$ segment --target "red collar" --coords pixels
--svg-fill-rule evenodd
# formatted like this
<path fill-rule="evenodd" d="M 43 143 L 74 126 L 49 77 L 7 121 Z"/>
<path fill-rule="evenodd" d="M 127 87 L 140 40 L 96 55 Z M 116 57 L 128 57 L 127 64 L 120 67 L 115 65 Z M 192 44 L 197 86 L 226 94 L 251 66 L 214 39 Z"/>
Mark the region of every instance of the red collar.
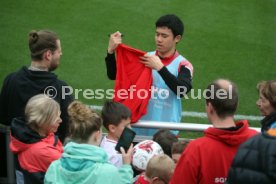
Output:
<path fill-rule="evenodd" d="M 166 66 L 170 64 L 178 55 L 179 57 L 179 54 L 177 50 L 176 50 L 173 55 L 172 55 L 168 57 L 163 58 L 159 57 L 164 65 Z M 155 55 L 158 56 L 158 51 L 156 51 Z"/>

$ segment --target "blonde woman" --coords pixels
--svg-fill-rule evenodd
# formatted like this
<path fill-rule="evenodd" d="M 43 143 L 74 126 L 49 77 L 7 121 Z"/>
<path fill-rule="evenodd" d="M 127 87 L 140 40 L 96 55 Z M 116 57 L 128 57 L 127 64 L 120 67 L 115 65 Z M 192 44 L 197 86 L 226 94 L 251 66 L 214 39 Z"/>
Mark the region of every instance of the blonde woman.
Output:
<path fill-rule="evenodd" d="M 41 94 L 33 97 L 29 100 L 25 108 L 25 118 L 14 118 L 11 124 L 11 137 L 10 148 L 13 153 L 17 155 L 17 159 L 16 160 L 18 163 L 16 174 L 17 183 L 38 183 L 36 184 L 43 183 L 45 173 L 49 166 L 51 162 L 61 157 L 63 151 L 63 147 L 61 143 L 58 138 L 53 134 L 56 132 L 62 121 L 60 117 L 60 107 L 58 103 L 54 100 L 43 94 Z"/>
<path fill-rule="evenodd" d="M 108 162 L 108 156 L 104 149 L 99 147 L 102 137 L 102 119 L 93 111 L 87 106 L 78 101 L 75 101 L 68 106 L 69 119 L 69 130 L 71 142 L 67 143 L 64 149 L 64 152 L 61 158 L 51 164 L 45 176 L 45 183 L 47 184 L 51 183 L 67 184 L 75 183 L 82 184 L 127 184 L 132 183 L 133 172 L 130 165 L 133 148 L 132 144 L 126 154 L 123 148 L 121 149 L 124 165 L 118 169 L 113 165 Z"/>

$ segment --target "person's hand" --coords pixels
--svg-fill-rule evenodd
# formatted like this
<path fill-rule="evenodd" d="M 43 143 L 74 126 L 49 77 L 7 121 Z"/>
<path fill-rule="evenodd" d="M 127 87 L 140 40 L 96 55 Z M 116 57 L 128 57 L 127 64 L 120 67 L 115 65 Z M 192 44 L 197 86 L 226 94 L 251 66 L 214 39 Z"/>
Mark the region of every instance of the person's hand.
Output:
<path fill-rule="evenodd" d="M 108 47 L 108 52 L 109 54 L 113 54 L 115 50 L 120 43 L 122 43 L 122 39 L 121 35 L 123 35 L 118 31 L 110 35 Z"/>
<path fill-rule="evenodd" d="M 125 164 L 131 164 L 133 151 L 133 144 L 131 144 L 126 154 L 125 151 L 123 147 L 120 148 L 122 155 L 124 165 Z"/>
<path fill-rule="evenodd" d="M 141 61 L 140 62 L 144 64 L 145 64 L 145 66 L 156 70 L 159 71 L 164 65 L 158 56 L 154 55 L 150 55 L 146 54 L 144 56 L 140 57 Z"/>

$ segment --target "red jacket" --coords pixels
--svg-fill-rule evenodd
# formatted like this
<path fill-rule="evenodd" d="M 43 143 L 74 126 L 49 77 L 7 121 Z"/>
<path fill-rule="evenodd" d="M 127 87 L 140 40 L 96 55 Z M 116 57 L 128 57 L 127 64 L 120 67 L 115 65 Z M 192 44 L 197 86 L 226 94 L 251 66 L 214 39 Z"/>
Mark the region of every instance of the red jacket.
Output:
<path fill-rule="evenodd" d="M 220 129 L 211 127 L 204 131 L 205 136 L 190 142 L 181 156 L 174 172 L 174 174 L 171 180 L 171 184 L 223 184 L 226 180 L 227 176 L 230 166 L 239 146 L 249 138 L 256 134 L 256 131 L 248 128 L 248 124 L 247 120 L 243 120 L 236 123 L 237 127 L 241 127 L 234 131 Z"/>
<path fill-rule="evenodd" d="M 147 113 L 146 109 L 151 95 L 151 91 L 150 91 L 152 83 L 152 70 L 143 64 L 139 62 L 141 57 L 146 53 L 130 47 L 121 43 L 116 50 L 117 63 L 116 61 L 117 72 L 115 84 L 114 99 L 115 102 L 119 102 L 127 106 L 131 110 L 132 114 L 131 122 L 133 123 L 139 120 L 141 116 Z"/>
<path fill-rule="evenodd" d="M 20 168 L 24 170 L 29 175 L 24 175 L 24 180 L 32 180 L 27 177 L 40 178 L 42 184 L 43 182 L 44 174 L 47 170 L 50 164 L 55 160 L 59 159 L 63 152 L 63 148 L 62 144 L 54 134 L 50 133 L 47 137 L 43 137 L 28 127 L 24 121 L 20 119 L 13 119 L 11 126 L 11 137 L 10 148 L 13 153 L 17 155 L 18 160 Z"/>
<path fill-rule="evenodd" d="M 61 143 L 59 140 L 56 146 L 53 145 L 55 140 L 55 135 L 52 133 L 43 139 L 39 142 L 31 144 L 26 144 L 18 140 L 11 136 L 11 139 L 10 148 L 13 153 L 18 154 L 18 158 L 20 166 L 24 169 L 30 172 L 46 172 L 49 166 L 52 162 L 52 161 L 56 160 L 60 158 L 63 151 L 63 148 Z"/>

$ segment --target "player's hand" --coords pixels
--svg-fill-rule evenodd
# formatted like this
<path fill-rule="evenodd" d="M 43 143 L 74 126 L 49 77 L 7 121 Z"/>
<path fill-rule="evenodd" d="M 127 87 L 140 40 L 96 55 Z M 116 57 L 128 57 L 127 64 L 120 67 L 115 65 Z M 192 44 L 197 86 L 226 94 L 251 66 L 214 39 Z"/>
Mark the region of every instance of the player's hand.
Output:
<path fill-rule="evenodd" d="M 113 54 L 115 50 L 120 43 L 122 43 L 122 36 L 121 36 L 122 34 L 118 31 L 110 35 L 108 47 L 108 52 L 109 54 Z"/>
<path fill-rule="evenodd" d="M 141 61 L 140 62 L 144 64 L 145 64 L 145 66 L 156 70 L 159 71 L 164 65 L 161 61 L 159 57 L 155 55 L 151 55 L 145 54 L 144 56 L 140 57 Z"/>
<path fill-rule="evenodd" d="M 127 152 L 127 154 L 122 146 L 120 149 L 122 154 L 123 162 L 125 164 L 131 164 L 133 151 L 133 144 L 131 144 Z"/>

